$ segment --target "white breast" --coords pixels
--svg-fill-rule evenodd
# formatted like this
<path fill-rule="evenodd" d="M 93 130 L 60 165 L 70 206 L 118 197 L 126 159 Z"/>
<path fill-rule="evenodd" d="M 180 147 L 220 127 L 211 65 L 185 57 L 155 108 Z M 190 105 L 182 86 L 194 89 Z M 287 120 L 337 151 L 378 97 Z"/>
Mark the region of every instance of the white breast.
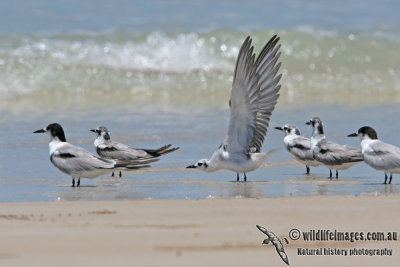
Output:
<path fill-rule="evenodd" d="M 368 139 L 366 138 L 361 141 L 361 150 L 364 155 L 364 153 L 373 152 L 373 148 L 372 150 L 371 145 L 375 143 L 376 142 L 378 142 L 378 140 Z"/>
<path fill-rule="evenodd" d="M 283 142 L 284 140 L 284 143 L 286 146 L 290 145 L 294 145 L 295 141 L 295 140 L 297 137 L 297 135 L 291 134 L 285 136 Z"/>
<path fill-rule="evenodd" d="M 53 138 L 49 143 L 49 154 L 51 155 L 61 147 L 63 146 L 64 142 L 62 142 L 57 139 L 55 139 Z"/>

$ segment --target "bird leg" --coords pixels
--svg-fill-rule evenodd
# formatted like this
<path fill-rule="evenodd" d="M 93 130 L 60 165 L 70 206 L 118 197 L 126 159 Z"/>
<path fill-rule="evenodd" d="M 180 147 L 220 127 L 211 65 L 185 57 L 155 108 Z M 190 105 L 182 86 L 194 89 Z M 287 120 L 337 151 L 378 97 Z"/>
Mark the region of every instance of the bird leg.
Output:
<path fill-rule="evenodd" d="M 77 183 L 77 187 L 81 186 L 80 185 L 80 178 L 79 176 Z"/>
<path fill-rule="evenodd" d="M 330 174 L 329 178 L 332 179 L 332 172 L 330 168 Z"/>
<path fill-rule="evenodd" d="M 388 179 L 386 172 L 385 174 L 385 180 L 383 184 L 386 184 L 387 182 L 387 177 Z"/>
<path fill-rule="evenodd" d="M 392 174 L 391 172 L 390 177 L 389 184 L 391 184 L 392 178 Z"/>
<path fill-rule="evenodd" d="M 338 179 L 338 171 L 336 169 L 336 179 Z"/>
<path fill-rule="evenodd" d="M 113 171 L 111 177 L 114 177 L 114 173 Z"/>
<path fill-rule="evenodd" d="M 75 187 L 75 180 L 76 179 L 72 178 L 72 187 Z"/>
<path fill-rule="evenodd" d="M 239 173 L 237 173 L 237 182 L 239 182 Z"/>
<path fill-rule="evenodd" d="M 309 166 L 306 165 L 306 174 L 309 175 L 310 174 L 310 170 Z"/>
<path fill-rule="evenodd" d="M 122 172 L 120 170 L 119 175 L 120 179 L 122 176 Z"/>
<path fill-rule="evenodd" d="M 246 183 L 247 180 L 246 173 L 244 173 L 244 180 Z"/>

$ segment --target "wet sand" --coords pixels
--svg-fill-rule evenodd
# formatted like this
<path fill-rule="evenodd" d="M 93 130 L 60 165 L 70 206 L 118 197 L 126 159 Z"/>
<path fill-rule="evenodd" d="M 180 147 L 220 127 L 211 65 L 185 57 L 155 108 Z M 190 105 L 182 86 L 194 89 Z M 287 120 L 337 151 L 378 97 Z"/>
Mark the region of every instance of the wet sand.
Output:
<path fill-rule="evenodd" d="M 265 237 L 254 225 L 259 224 L 269 229 L 282 238 L 288 238 L 290 243 L 285 246 L 291 266 L 374 266 L 382 265 L 393 266 L 400 261 L 400 243 L 396 241 L 364 241 L 348 242 L 326 241 L 305 242 L 302 238 L 293 242 L 289 237 L 289 232 L 293 227 L 302 231 L 323 229 L 343 231 L 376 231 L 391 232 L 399 230 L 400 214 L 398 207 L 400 196 L 369 196 L 327 196 L 245 199 L 159 200 L 76 202 L 63 201 L 55 202 L 0 203 L 0 266 L 87 266 L 91 265 L 102 266 L 286 266 L 281 260 L 272 245 L 260 245 Z M 350 249 L 354 248 L 393 249 L 393 256 L 298 256 L 298 248 L 331 248 Z"/>

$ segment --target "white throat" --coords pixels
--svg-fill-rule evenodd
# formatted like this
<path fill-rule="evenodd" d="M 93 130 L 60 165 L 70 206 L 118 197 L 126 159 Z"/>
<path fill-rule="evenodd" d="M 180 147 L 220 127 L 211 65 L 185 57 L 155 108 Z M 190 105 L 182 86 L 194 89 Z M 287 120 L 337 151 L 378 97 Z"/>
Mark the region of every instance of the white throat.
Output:
<path fill-rule="evenodd" d="M 369 138 L 370 137 L 366 135 L 364 136 L 363 136 L 361 140 L 361 145 L 360 143 L 362 152 L 363 154 L 367 149 L 368 151 L 369 146 L 373 143 L 377 142 L 378 141 L 377 139 L 373 139 Z"/>
<path fill-rule="evenodd" d="M 94 142 L 94 146 L 97 147 L 100 145 L 104 144 L 105 142 L 104 138 L 102 136 L 98 136 L 95 140 Z"/>
<path fill-rule="evenodd" d="M 61 142 L 58 137 L 52 137 L 49 143 L 49 154 L 51 155 L 65 142 Z"/>
<path fill-rule="evenodd" d="M 324 134 L 319 132 L 317 128 L 315 128 L 317 127 L 313 128 L 313 132 L 311 138 L 310 137 L 311 143 L 311 150 L 316 146 L 318 142 L 324 139 L 325 139 L 325 135 Z"/>
<path fill-rule="evenodd" d="M 288 133 L 284 138 L 284 142 L 286 145 L 292 143 L 294 139 L 295 140 L 298 137 L 300 136 L 294 133 Z"/>

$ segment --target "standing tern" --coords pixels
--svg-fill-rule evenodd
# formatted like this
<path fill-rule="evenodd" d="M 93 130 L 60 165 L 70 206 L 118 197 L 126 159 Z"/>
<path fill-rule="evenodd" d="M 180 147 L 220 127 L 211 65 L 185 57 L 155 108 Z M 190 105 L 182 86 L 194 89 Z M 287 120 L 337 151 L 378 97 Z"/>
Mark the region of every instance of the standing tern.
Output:
<path fill-rule="evenodd" d="M 282 127 L 275 127 L 275 129 L 285 132 L 284 143 L 286 148 L 289 153 L 298 161 L 306 165 L 306 173 L 307 175 L 311 172 L 309 166 L 315 167 L 321 165 L 321 163 L 315 160 L 312 153 L 311 148 L 311 143 L 310 139 L 305 137 L 301 135 L 300 130 L 295 126 L 286 124 Z"/>
<path fill-rule="evenodd" d="M 378 139 L 376 131 L 372 128 L 368 126 L 364 126 L 359 129 L 357 133 L 350 134 L 348 137 L 354 137 L 359 136 L 361 140 L 361 149 L 364 161 L 366 163 L 374 169 L 383 171 L 385 174 L 385 179 L 384 184 L 386 184 L 388 178 L 387 174 L 390 173 L 390 177 L 389 184 L 391 184 L 392 178 L 392 173 L 400 173 L 400 148 L 390 144 L 382 142 Z"/>
<path fill-rule="evenodd" d="M 311 150 L 315 159 L 330 169 L 330 177 L 332 180 L 332 169 L 336 169 L 336 179 L 338 179 L 338 170 L 345 170 L 356 164 L 361 162 L 363 160 L 362 157 L 361 150 L 356 148 L 351 147 L 346 145 L 342 145 L 326 140 L 324 133 L 323 124 L 319 117 L 315 117 L 305 124 L 311 125 L 313 129 L 311 140 Z"/>
<path fill-rule="evenodd" d="M 259 167 L 276 150 L 265 153 L 260 152 L 266 134 L 272 112 L 278 100 L 280 87 L 279 82 L 281 78 L 282 74 L 276 75 L 282 63 L 276 64 L 281 53 L 278 51 L 281 45 L 277 45 L 279 38 L 275 34 L 262 49 L 257 58 L 253 52 L 252 40 L 250 36 L 246 38 L 239 52 L 234 73 L 233 83 L 229 102 L 230 110 L 230 121 L 227 134 L 224 141 L 213 154 L 210 159 L 201 159 L 196 164 L 188 166 L 187 168 L 196 168 L 207 172 L 211 172 L 223 169 L 230 170 L 237 173 L 237 181 L 239 181 L 239 173 L 244 173 L 244 181 L 247 180 L 246 173 Z"/>
<path fill-rule="evenodd" d="M 156 158 L 162 155 L 164 155 L 179 149 L 179 147 L 175 147 L 171 148 L 171 144 L 155 149 L 144 149 L 132 148 L 122 143 L 116 142 L 111 139 L 109 130 L 104 126 L 100 126 L 95 129 L 89 130 L 97 134 L 97 138 L 95 139 L 94 144 L 97 153 L 100 157 L 108 159 L 123 160 L 133 160 L 143 158 Z M 122 176 L 121 170 L 118 177 Z M 111 175 L 114 176 L 114 171 Z"/>
<path fill-rule="evenodd" d="M 96 156 L 82 148 L 71 144 L 66 141 L 65 135 L 63 129 L 60 124 L 54 123 L 49 125 L 44 129 L 39 129 L 33 133 L 48 133 L 51 138 L 49 144 L 50 160 L 53 164 L 56 167 L 61 171 L 72 176 L 72 187 L 75 187 L 75 180 L 77 180 L 77 186 L 80 186 L 80 178 L 93 178 L 111 172 L 116 168 L 129 169 L 138 169 L 150 166 L 145 164 L 159 160 L 157 159 L 141 159 L 124 161 L 105 159 Z"/>

